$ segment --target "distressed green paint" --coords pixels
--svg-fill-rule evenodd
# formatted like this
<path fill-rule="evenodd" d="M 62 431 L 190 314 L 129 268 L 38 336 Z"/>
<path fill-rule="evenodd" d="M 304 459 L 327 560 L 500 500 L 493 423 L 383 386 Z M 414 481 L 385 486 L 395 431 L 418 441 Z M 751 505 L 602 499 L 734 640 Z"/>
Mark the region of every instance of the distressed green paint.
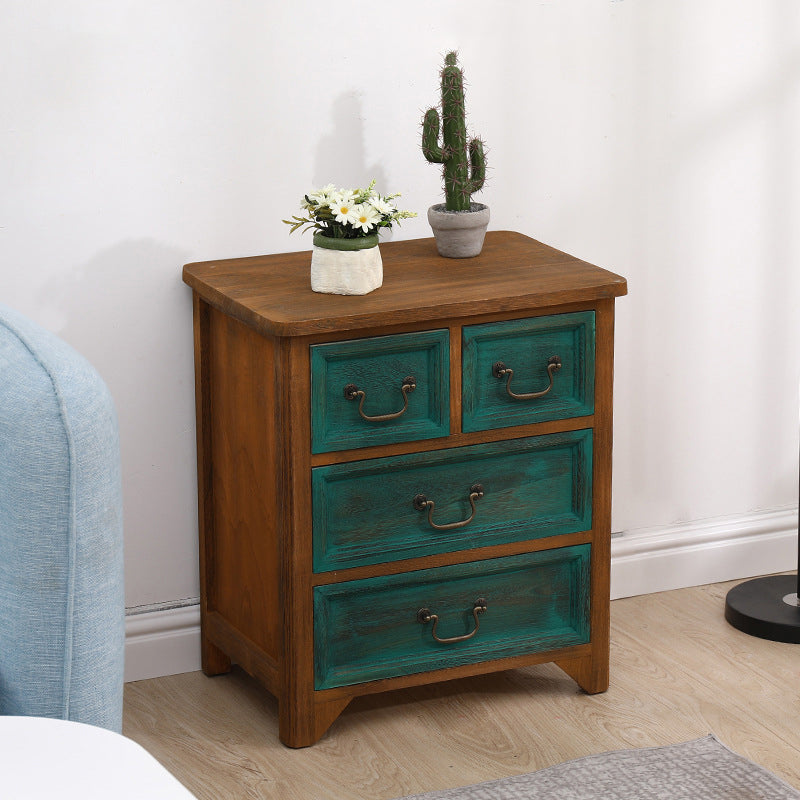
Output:
<path fill-rule="evenodd" d="M 316 453 L 447 436 L 449 432 L 449 338 L 447 329 L 423 332 L 383 336 L 311 346 L 312 452 Z M 358 413 L 359 401 L 345 399 L 343 387 L 352 383 L 365 392 L 364 414 L 374 416 L 397 412 L 404 406 L 400 388 L 406 376 L 416 378 L 416 389 L 408 394 L 408 409 L 403 415 L 393 420 L 378 422 L 365 421 Z"/>
<path fill-rule="evenodd" d="M 319 467 L 312 469 L 312 491 L 314 570 L 319 572 L 497 544 L 589 530 L 591 526 L 592 484 L 592 431 L 583 430 Z M 470 516 L 469 488 L 477 482 L 483 486 L 484 496 L 476 501 L 476 516 L 466 527 L 439 532 L 428 525 L 427 512 L 414 509 L 413 498 L 420 493 L 435 503 L 433 522 L 440 525 L 466 519 Z"/>
<path fill-rule="evenodd" d="M 463 431 L 470 432 L 594 414 L 594 367 L 595 325 L 594 312 L 590 311 L 470 326 L 463 327 Z M 514 372 L 511 388 L 516 394 L 537 392 L 547 388 L 549 381 L 547 370 L 548 359 L 556 354 L 562 359 L 562 367 L 555 373 L 552 390 L 542 397 L 530 400 L 514 400 L 506 391 L 507 378 L 497 379 L 492 372 L 494 363 L 501 361 Z"/>
<path fill-rule="evenodd" d="M 590 640 L 590 544 L 496 559 L 315 587 L 314 596 L 315 688 L 322 689 L 582 644 Z M 441 618 L 436 634 L 442 638 L 464 635 L 474 628 L 472 609 L 476 598 L 486 599 L 487 611 L 479 616 L 480 629 L 472 639 L 452 644 L 438 644 L 431 635 L 432 623 L 420 624 L 415 617 L 423 606 Z"/>

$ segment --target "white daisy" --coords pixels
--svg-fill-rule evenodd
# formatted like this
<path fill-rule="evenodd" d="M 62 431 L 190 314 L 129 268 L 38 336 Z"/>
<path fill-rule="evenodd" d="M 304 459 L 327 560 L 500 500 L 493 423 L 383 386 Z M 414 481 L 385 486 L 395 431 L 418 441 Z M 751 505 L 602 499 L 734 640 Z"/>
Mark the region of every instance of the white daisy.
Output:
<path fill-rule="evenodd" d="M 360 228 L 364 233 L 368 233 L 380 220 L 381 216 L 371 203 L 364 203 L 354 207 L 355 221 L 352 223 L 355 228 Z"/>
<path fill-rule="evenodd" d="M 396 209 L 393 205 L 376 195 L 376 196 L 369 200 L 370 205 L 381 215 L 385 215 L 393 213 Z"/>
<path fill-rule="evenodd" d="M 328 202 L 332 205 L 346 202 L 344 203 L 356 204 L 355 194 L 352 189 L 336 189 L 328 195 Z"/>
<path fill-rule="evenodd" d="M 336 192 L 336 188 L 334 184 L 329 184 L 319 189 L 314 190 L 307 195 L 314 205 L 323 205 L 329 202 L 332 195 Z"/>
<path fill-rule="evenodd" d="M 329 202 L 329 206 L 333 214 L 336 221 L 341 224 L 356 224 L 355 210 L 356 206 L 352 199 L 352 192 L 344 192 Z"/>

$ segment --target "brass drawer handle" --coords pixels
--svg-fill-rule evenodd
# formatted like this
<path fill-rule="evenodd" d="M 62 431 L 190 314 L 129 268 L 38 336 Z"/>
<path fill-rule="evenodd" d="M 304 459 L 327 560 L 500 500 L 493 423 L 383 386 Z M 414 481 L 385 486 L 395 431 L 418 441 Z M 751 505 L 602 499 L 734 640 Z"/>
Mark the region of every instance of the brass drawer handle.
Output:
<path fill-rule="evenodd" d="M 543 396 L 550 392 L 553 387 L 553 383 L 554 373 L 562 368 L 562 360 L 557 354 L 548 359 L 548 363 L 547 370 L 549 378 L 549 384 L 547 388 L 538 392 L 519 394 L 514 393 L 510 387 L 513 376 L 513 369 L 509 368 L 500 360 L 493 365 L 492 372 L 495 378 L 501 379 L 507 375 L 506 390 L 509 396 L 516 400 L 529 400 L 538 398 Z"/>
<path fill-rule="evenodd" d="M 380 415 L 371 416 L 364 413 L 363 406 L 365 401 L 366 393 L 358 388 L 355 384 L 349 384 L 344 387 L 344 395 L 346 399 L 353 400 L 360 398 L 358 409 L 360 416 L 365 420 L 371 422 L 383 422 L 395 419 L 399 417 L 405 413 L 408 407 L 408 394 L 416 389 L 416 382 L 415 377 L 411 376 L 404 379 L 400 388 L 404 402 L 403 408 L 397 412 Z"/>
<path fill-rule="evenodd" d="M 460 636 L 445 638 L 440 638 L 436 632 L 439 620 L 439 616 L 431 613 L 429 609 L 425 608 L 418 609 L 417 617 L 417 621 L 422 624 L 426 624 L 433 620 L 432 636 L 438 642 L 444 644 L 449 644 L 463 641 L 473 638 L 478 632 L 480 623 L 478 616 L 479 614 L 487 611 L 487 603 L 484 598 L 480 598 L 475 601 L 472 611 L 473 617 L 475 621 L 475 627 L 470 633 Z"/>
<path fill-rule="evenodd" d="M 435 503 L 422 494 L 416 495 L 413 499 L 414 508 L 420 511 L 428 510 L 428 522 L 430 526 L 437 530 L 448 530 L 463 527 L 470 523 L 476 515 L 476 508 L 475 501 L 484 496 L 484 490 L 481 484 L 476 483 L 470 487 L 470 493 L 468 498 L 471 506 L 471 514 L 467 519 L 451 523 L 443 524 L 438 524 L 433 522 L 432 517 Z"/>

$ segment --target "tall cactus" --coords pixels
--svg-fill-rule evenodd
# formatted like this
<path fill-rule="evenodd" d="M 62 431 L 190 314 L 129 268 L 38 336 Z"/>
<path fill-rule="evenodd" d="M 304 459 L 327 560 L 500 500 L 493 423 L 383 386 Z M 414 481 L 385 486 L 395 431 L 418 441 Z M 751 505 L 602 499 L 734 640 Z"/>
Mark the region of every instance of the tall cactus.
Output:
<path fill-rule="evenodd" d="M 449 211 L 469 211 L 471 207 L 471 195 L 481 189 L 484 183 L 486 165 L 483 140 L 476 137 L 467 142 L 462 69 L 457 66 L 457 53 L 451 52 L 445 56 L 445 65 L 441 72 L 442 146 L 439 145 L 440 117 L 436 108 L 430 108 L 425 114 L 423 123 L 422 146 L 423 154 L 430 163 L 442 163 L 446 201 L 445 208 Z"/>

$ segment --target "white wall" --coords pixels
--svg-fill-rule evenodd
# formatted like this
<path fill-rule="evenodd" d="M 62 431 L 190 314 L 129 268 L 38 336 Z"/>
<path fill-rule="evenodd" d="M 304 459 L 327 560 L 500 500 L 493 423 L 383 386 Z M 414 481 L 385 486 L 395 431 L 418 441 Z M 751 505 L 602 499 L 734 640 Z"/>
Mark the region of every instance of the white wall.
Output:
<path fill-rule="evenodd" d="M 382 191 L 402 191 L 405 206 L 422 213 L 397 231 L 394 238 L 429 236 L 423 211 L 440 196 L 438 170 L 424 161 L 418 146 L 420 116 L 437 98 L 437 71 L 444 51 L 458 46 L 466 72 L 468 123 L 487 140 L 492 174 L 481 198 L 493 208 L 492 229 L 515 229 L 629 277 L 630 295 L 618 301 L 614 529 L 633 533 L 790 509 L 797 503 L 800 256 L 800 12 L 794 0 L 541 0 L 537 3 L 411 0 L 390 4 L 279 3 L 262 0 L 73 0 L 69 2 L 4 0 L 0 36 L 0 298 L 59 333 L 93 361 L 116 397 L 122 434 L 128 606 L 145 606 L 198 596 L 190 294 L 179 278 L 183 262 L 308 248 L 309 239 L 289 238 L 281 219 L 295 212 L 300 195 L 317 184 L 363 185 L 375 176 Z"/>

